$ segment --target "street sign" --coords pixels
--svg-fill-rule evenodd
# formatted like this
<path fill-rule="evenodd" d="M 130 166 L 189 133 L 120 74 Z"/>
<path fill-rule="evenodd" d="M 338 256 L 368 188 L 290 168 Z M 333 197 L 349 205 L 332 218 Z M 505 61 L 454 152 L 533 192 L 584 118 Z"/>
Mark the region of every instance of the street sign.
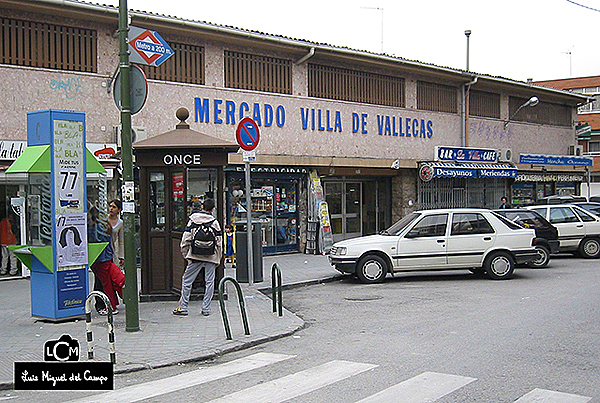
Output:
<path fill-rule="evenodd" d="M 250 118 L 246 117 L 239 122 L 236 132 L 236 138 L 238 143 L 242 149 L 246 151 L 250 151 L 254 150 L 257 146 L 259 142 L 260 136 L 258 127 L 254 120 Z"/>
<path fill-rule="evenodd" d="M 160 35 L 155 31 L 133 26 L 129 26 L 129 42 L 130 62 L 143 64 L 156 67 L 160 65 L 173 55 L 174 51 Z"/>
<path fill-rule="evenodd" d="M 130 92 L 131 114 L 135 114 L 140 111 L 146 102 L 148 90 L 147 80 L 143 71 L 139 66 L 131 65 L 130 68 Z M 116 106 L 121 112 L 121 89 L 120 70 L 113 83 L 113 93 Z"/>

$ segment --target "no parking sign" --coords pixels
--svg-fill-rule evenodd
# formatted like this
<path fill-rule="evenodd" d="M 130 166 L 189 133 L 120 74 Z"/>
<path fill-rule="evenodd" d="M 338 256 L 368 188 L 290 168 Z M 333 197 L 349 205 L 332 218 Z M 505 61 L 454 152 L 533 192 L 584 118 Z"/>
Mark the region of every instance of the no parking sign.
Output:
<path fill-rule="evenodd" d="M 258 127 L 256 123 L 253 119 L 246 117 L 239 122 L 236 132 L 236 136 L 237 142 L 243 150 L 248 151 L 252 151 L 257 147 L 260 137 L 259 131 Z"/>

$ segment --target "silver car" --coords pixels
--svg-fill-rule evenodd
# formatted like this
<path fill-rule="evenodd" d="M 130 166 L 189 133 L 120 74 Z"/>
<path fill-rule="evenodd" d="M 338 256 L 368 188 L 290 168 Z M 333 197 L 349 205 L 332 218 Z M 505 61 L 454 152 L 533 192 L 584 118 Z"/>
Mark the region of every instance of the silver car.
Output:
<path fill-rule="evenodd" d="M 553 224 L 558 229 L 559 235 L 559 252 L 571 252 L 579 256 L 586 258 L 600 258 L 600 217 L 593 214 L 575 205 L 569 204 L 563 204 L 561 205 L 541 205 L 529 206 L 526 208 L 536 211 Z"/>

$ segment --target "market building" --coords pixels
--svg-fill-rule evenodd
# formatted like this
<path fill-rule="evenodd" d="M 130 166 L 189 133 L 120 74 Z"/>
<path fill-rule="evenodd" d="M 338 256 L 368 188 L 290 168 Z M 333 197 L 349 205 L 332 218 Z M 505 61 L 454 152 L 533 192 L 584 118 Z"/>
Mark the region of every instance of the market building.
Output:
<path fill-rule="evenodd" d="M 180 202 L 184 216 L 193 201 L 207 196 L 206 189 L 223 192 L 223 220 L 231 224 L 239 220 L 246 208 L 245 193 L 252 192 L 251 211 L 262 223 L 262 243 L 266 254 L 294 251 L 319 252 L 323 246 L 322 223 L 330 224 L 331 241 L 377 233 L 414 208 L 457 207 L 497 207 L 502 196 L 509 195 L 515 204 L 525 204 L 562 188 L 577 193 L 585 175 L 581 165 L 540 164 L 531 157 L 565 154 L 576 142 L 577 107 L 586 104 L 589 97 L 557 89 L 390 56 L 140 11 L 130 11 L 131 25 L 158 32 L 175 53 L 159 67 L 141 66 L 147 78 L 148 91 L 144 107 L 131 120 L 136 133 L 134 153 L 155 137 L 171 131 L 178 122 L 174 112 L 184 106 L 189 112 L 189 129 L 234 144 L 236 127 L 245 116 L 254 119 L 260 129 L 260 140 L 252 166 L 252 188 L 245 189 L 242 153 L 229 153 L 223 175 L 199 175 L 194 182 L 205 181 L 201 186 L 181 188 L 179 178 L 197 174 L 203 167 L 202 158 L 176 161 L 167 158 L 151 163 L 154 167 L 176 165 L 183 168 L 153 179 L 173 206 Z M 87 118 L 87 142 L 119 147 L 119 114 L 114 102 L 113 85 L 118 62 L 118 8 L 69 0 L 0 0 L 3 40 L 0 52 L 0 75 L 7 98 L 2 105 L 0 165 L 9 166 L 18 144 L 26 138 L 26 112 L 50 108 L 85 111 Z M 0 187 L 0 196 L 7 201 L 18 196 L 20 182 L 5 176 Z M 179 218 L 166 213 L 162 224 L 176 233 Z M 118 169 L 111 169 L 110 189 L 120 189 Z M 158 211 L 165 206 L 155 205 L 147 211 Z M 531 96 L 540 101 L 533 107 Z M 150 41 L 146 35 L 135 40 Z"/>

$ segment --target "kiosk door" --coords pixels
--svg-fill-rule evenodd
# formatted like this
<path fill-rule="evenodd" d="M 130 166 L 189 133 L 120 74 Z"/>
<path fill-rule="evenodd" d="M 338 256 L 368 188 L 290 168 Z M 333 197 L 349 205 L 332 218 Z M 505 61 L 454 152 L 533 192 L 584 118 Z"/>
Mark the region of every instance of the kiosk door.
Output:
<path fill-rule="evenodd" d="M 169 238 L 170 233 L 168 219 L 168 212 L 170 208 L 170 200 L 167 196 L 168 193 L 167 170 L 153 169 L 149 171 L 149 201 L 149 213 L 148 217 L 149 223 L 149 246 L 146 258 L 150 269 L 148 272 L 150 276 L 149 282 L 150 292 L 166 292 L 170 291 L 166 280 L 169 278 L 171 272 Z"/>

